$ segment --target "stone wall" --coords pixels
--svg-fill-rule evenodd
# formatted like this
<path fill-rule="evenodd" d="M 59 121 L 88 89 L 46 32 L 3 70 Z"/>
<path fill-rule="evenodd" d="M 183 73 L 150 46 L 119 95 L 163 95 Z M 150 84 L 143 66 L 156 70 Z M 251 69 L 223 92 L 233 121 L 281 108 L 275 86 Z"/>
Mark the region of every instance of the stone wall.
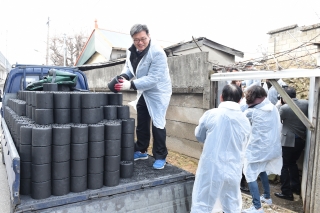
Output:
<path fill-rule="evenodd" d="M 268 43 L 268 54 L 272 54 L 281 52 L 292 49 L 296 48 L 298 49 L 293 50 L 289 55 L 287 54 L 282 57 L 283 60 L 292 58 L 293 57 L 298 57 L 306 55 L 309 53 L 313 53 L 317 51 L 316 45 L 311 45 L 304 47 L 300 47 L 303 43 L 308 42 L 314 43 L 316 42 L 320 42 L 320 23 L 315 25 L 305 26 L 300 27 L 297 25 L 293 25 L 274 30 L 267 33 L 270 35 Z M 307 60 L 315 60 L 315 57 L 311 58 L 308 56 L 302 59 Z"/>
<path fill-rule="evenodd" d="M 195 158 L 199 158 L 202 150 L 202 144 L 196 141 L 194 134 L 195 127 L 197 126 L 199 119 L 210 106 L 210 84 L 209 75 L 212 69 L 211 65 L 208 61 L 208 52 L 199 52 L 197 53 L 167 58 L 172 82 L 173 92 L 166 117 L 167 145 L 169 149 Z M 120 74 L 124 65 L 122 64 L 113 66 L 85 71 L 88 81 L 89 87 L 91 91 L 108 91 L 107 84 L 113 77 Z M 123 104 L 128 105 L 128 103 L 136 99 L 136 92 L 132 91 L 123 92 Z M 130 106 L 131 117 L 136 118 L 136 112 L 132 106 Z"/>

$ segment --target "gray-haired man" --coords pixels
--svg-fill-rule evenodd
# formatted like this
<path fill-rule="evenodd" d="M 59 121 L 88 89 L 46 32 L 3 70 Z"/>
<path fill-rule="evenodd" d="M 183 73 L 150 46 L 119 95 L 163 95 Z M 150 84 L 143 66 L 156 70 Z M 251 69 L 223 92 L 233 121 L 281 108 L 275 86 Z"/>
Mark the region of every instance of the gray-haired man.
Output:
<path fill-rule="evenodd" d="M 150 141 L 150 122 L 152 118 L 153 150 L 152 150 L 155 160 L 153 167 L 155 169 L 163 169 L 166 162 L 167 151 L 166 144 L 166 131 L 165 127 L 166 121 L 165 117 L 172 93 L 172 86 L 167 61 L 167 57 L 163 49 L 152 40 L 150 36 L 148 27 L 146 25 L 136 24 L 131 28 L 130 33 L 133 40 L 133 44 L 127 51 L 127 57 L 125 65 L 121 75 L 123 78 L 120 83 L 115 85 L 115 89 L 119 91 L 133 89 L 138 91 L 138 97 L 136 106 L 137 112 L 137 126 L 136 131 L 137 141 L 135 145 L 135 149 L 134 160 L 142 160 L 148 158 L 147 151 Z M 135 77 L 136 79 L 128 81 Z"/>

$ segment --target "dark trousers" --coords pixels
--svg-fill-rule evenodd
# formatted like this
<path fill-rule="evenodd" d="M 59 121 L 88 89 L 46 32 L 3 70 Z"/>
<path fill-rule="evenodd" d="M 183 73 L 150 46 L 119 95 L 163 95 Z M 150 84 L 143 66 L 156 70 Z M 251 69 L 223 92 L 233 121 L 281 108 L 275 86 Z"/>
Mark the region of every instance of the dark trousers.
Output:
<path fill-rule="evenodd" d="M 137 126 L 136 131 L 137 141 L 135 144 L 135 151 L 146 152 L 149 146 L 150 142 L 150 126 L 151 118 L 144 98 L 142 94 L 138 101 L 137 106 Z M 152 133 L 154 141 L 153 142 L 153 147 L 152 151 L 154 159 L 165 159 L 168 153 L 166 146 L 166 128 L 162 129 L 155 127 L 152 123 Z"/>
<path fill-rule="evenodd" d="M 296 163 L 305 147 L 305 141 L 299 137 L 295 139 L 295 146 L 293 147 L 282 147 L 283 166 L 281 172 L 281 178 L 280 176 L 282 186 L 281 187 L 282 193 L 286 195 L 292 195 L 293 191 L 296 192 L 300 193 L 301 187 L 301 185 L 299 175 L 298 167 Z"/>

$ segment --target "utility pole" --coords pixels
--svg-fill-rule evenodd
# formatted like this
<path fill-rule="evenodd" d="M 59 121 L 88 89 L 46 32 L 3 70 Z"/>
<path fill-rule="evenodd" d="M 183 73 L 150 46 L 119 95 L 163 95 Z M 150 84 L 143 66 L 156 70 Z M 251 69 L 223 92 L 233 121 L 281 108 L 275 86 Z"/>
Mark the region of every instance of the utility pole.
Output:
<path fill-rule="evenodd" d="M 64 38 L 63 36 L 64 40 L 64 66 L 66 66 L 66 34 L 63 34 Z"/>
<path fill-rule="evenodd" d="M 46 65 L 48 65 L 49 51 L 49 26 L 50 20 L 48 16 L 47 26 L 48 24 L 47 35 L 47 40 L 46 55 Z"/>

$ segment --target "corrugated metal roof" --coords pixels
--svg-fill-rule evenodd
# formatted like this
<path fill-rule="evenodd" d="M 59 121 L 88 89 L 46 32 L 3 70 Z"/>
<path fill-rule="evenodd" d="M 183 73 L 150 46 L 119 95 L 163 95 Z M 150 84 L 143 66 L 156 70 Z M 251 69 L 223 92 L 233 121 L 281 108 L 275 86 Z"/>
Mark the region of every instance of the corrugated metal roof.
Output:
<path fill-rule="evenodd" d="M 230 54 L 235 55 L 239 57 L 243 57 L 244 53 L 235 49 L 234 49 L 218 43 L 206 38 L 207 37 L 198 37 L 200 38 L 196 38 L 195 40 L 200 47 L 203 45 L 209 46 L 210 47 Z M 164 49 L 167 53 L 171 51 L 174 51 L 178 49 L 182 51 L 183 50 L 186 48 L 187 49 L 194 48 L 198 48 L 195 44 L 194 46 L 194 42 L 192 39 L 191 41 L 183 42 L 175 44 L 165 48 Z"/>
<path fill-rule="evenodd" d="M 112 60 L 105 62 L 95 63 L 91 64 L 81 65 L 77 66 L 78 69 L 82 71 L 90 70 L 93 69 L 106 67 L 110 66 L 114 66 L 118 64 L 124 64 L 126 60 L 126 58 L 122 58 L 118 59 Z"/>

